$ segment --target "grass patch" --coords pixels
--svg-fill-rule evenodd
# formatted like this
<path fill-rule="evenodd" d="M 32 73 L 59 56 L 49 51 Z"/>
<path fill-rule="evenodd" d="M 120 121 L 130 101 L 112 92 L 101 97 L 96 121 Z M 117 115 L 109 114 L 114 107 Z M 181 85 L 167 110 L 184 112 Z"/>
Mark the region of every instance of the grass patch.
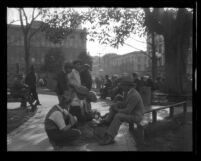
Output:
<path fill-rule="evenodd" d="M 8 134 L 17 128 L 25 122 L 36 113 L 34 112 L 30 112 L 26 109 L 22 108 L 19 108 L 15 109 L 7 109 L 7 134 Z"/>

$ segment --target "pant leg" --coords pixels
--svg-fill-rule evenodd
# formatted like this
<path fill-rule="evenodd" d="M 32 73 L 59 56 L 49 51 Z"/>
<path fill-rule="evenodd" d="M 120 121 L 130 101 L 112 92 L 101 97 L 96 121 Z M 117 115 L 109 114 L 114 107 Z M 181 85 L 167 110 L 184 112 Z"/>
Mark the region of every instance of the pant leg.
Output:
<path fill-rule="evenodd" d="M 48 133 L 47 131 L 48 135 L 48 136 L 50 140 L 51 141 L 55 142 L 58 145 L 67 145 L 68 143 L 73 141 L 79 138 L 81 134 L 81 132 L 77 129 L 69 129 L 69 130 L 64 132 L 59 130 L 50 132 Z"/>
<path fill-rule="evenodd" d="M 31 91 L 35 100 L 39 101 L 38 96 L 36 89 L 36 86 L 35 86 L 31 88 Z"/>
<path fill-rule="evenodd" d="M 114 117 L 114 118 L 111 123 L 107 130 L 107 133 L 110 135 L 114 138 L 117 134 L 120 126 L 122 122 L 126 122 L 130 123 L 133 122 L 133 116 L 124 114 L 122 113 L 117 113 Z"/>

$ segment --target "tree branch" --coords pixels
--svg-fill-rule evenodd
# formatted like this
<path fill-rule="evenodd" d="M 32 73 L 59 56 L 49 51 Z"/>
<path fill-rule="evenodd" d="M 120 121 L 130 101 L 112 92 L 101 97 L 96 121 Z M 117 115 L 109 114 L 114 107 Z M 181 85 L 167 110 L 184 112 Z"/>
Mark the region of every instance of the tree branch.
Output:
<path fill-rule="evenodd" d="M 35 8 L 34 7 L 32 14 L 32 19 L 30 23 L 30 27 L 34 21 L 41 13 L 41 11 L 39 11 L 37 15 L 34 17 Z"/>
<path fill-rule="evenodd" d="M 22 9 L 26 22 L 26 27 L 28 24 L 28 19 L 26 14 L 23 8 Z"/>
<path fill-rule="evenodd" d="M 126 45 L 136 49 L 141 52 L 145 55 L 149 57 L 151 60 L 152 58 L 152 57 L 144 51 L 135 47 L 134 47 L 131 45 L 127 43 L 123 43 Z"/>
<path fill-rule="evenodd" d="M 131 36 L 130 38 L 138 42 L 140 42 L 146 44 L 152 45 L 152 43 L 148 42 L 141 41 L 133 38 Z"/>
<path fill-rule="evenodd" d="M 17 10 L 19 11 L 20 21 L 22 29 L 24 33 L 25 35 L 26 33 L 26 31 L 24 26 L 22 17 L 22 13 L 21 9 Z"/>

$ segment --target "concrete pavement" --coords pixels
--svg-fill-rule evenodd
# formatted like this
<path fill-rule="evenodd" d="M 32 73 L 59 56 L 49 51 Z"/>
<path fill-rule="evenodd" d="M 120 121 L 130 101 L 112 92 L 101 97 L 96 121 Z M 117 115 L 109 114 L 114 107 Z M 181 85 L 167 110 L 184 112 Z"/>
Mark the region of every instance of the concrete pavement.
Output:
<path fill-rule="evenodd" d="M 54 105 L 58 103 L 58 101 L 57 97 L 53 95 L 39 94 L 39 98 L 42 105 L 43 106 L 39 106 L 37 113 L 31 118 L 26 122 L 7 136 L 8 139 L 7 148 L 8 151 L 52 151 L 53 149 L 49 142 L 46 134 L 44 130 L 44 122 L 45 116 L 49 109 Z M 101 146 L 96 142 L 85 142 L 81 144 L 77 145 L 69 145 L 68 147 L 64 147 L 61 151 L 136 151 L 135 141 L 128 131 L 128 124 L 122 124 L 119 131 L 118 135 L 115 138 L 115 143 L 110 145 L 105 146 Z M 92 109 L 96 109 L 103 115 L 108 112 L 109 106 L 109 101 L 103 102 L 104 101 L 99 101 L 96 103 L 92 103 Z"/>

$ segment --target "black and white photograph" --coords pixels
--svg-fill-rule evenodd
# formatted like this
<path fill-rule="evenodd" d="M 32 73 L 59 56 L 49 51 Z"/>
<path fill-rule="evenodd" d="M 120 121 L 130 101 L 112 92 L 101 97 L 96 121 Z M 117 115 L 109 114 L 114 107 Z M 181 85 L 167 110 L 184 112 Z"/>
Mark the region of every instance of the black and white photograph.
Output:
<path fill-rule="evenodd" d="M 191 6 L 183 7 L 156 7 L 152 6 L 146 7 L 109 7 L 105 6 L 95 7 L 88 6 L 56 7 L 8 7 L 6 16 L 7 26 L 7 151 L 64 151 L 68 152 L 73 151 L 122 151 L 143 152 L 148 151 L 189 152 L 193 151 L 193 94 L 197 89 L 197 68 L 193 60 L 197 53 L 194 49 L 196 41 L 196 6 L 193 2 Z"/>

